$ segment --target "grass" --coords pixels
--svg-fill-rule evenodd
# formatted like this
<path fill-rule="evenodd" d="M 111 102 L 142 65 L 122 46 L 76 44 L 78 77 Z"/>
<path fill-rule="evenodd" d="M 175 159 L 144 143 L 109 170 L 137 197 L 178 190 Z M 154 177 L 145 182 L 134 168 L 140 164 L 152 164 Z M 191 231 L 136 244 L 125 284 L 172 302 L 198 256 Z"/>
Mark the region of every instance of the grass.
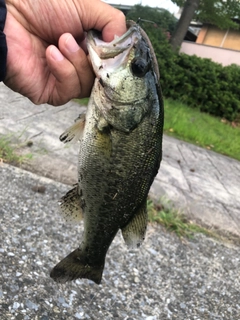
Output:
<path fill-rule="evenodd" d="M 84 98 L 80 99 L 75 99 L 73 100 L 83 106 L 87 106 L 89 99 L 90 98 Z"/>
<path fill-rule="evenodd" d="M 0 160 L 7 163 L 14 165 L 21 165 L 24 160 L 33 158 L 32 157 L 32 154 L 26 154 L 22 155 L 18 154 L 17 150 L 21 147 L 20 146 L 14 147 L 13 147 L 11 142 L 12 140 L 12 136 L 10 135 L 6 135 L 8 136 L 1 136 L 0 139 Z"/>
<path fill-rule="evenodd" d="M 199 110 L 188 107 L 185 105 L 169 99 L 165 99 L 165 119 L 164 132 L 168 135 L 173 136 L 177 138 L 200 146 L 228 156 L 240 160 L 240 127 L 238 126 L 233 127 L 232 125 L 223 119 L 214 117 L 208 114 L 200 112 Z"/>
<path fill-rule="evenodd" d="M 233 158 L 240 160 L 240 126 L 233 127 L 232 125 L 223 119 L 212 116 L 206 113 L 200 112 L 199 110 L 191 108 L 179 102 L 168 99 L 164 99 L 165 103 L 165 119 L 164 130 L 165 134 L 172 136 L 184 141 L 203 147 Z M 87 105 L 88 101 L 88 97 L 84 99 L 76 100 L 80 105 Z"/>
<path fill-rule="evenodd" d="M 218 236 L 214 232 L 207 229 L 191 222 L 185 216 L 169 206 L 169 204 L 165 206 L 161 204 L 157 206 L 153 201 L 149 199 L 148 202 L 148 216 L 150 222 L 155 222 L 160 224 L 167 230 L 175 233 L 180 237 L 193 238 L 194 234 L 199 233 L 216 238 Z M 160 202 L 167 203 L 164 200 Z"/>

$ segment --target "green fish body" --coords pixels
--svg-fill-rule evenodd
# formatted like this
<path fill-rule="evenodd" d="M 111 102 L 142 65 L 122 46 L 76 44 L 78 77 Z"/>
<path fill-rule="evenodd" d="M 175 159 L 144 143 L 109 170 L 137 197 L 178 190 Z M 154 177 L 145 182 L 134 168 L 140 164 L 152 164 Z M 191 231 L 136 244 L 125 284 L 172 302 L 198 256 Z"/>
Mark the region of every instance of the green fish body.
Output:
<path fill-rule="evenodd" d="M 138 247 L 144 239 L 147 225 L 147 210 L 146 205 L 149 189 L 158 171 L 162 156 L 163 112 L 163 104 L 159 81 L 159 73 L 153 49 L 145 32 L 136 24 L 128 21 L 128 30 L 126 34 L 110 43 L 105 43 L 99 39 L 95 32 L 88 32 L 88 49 L 96 77 L 85 118 L 80 141 L 80 146 L 78 170 L 78 185 L 63 200 L 63 207 L 67 210 L 74 206 L 74 212 L 78 211 L 83 215 L 84 223 L 84 233 L 82 242 L 79 247 L 55 266 L 51 272 L 51 277 L 58 282 L 64 282 L 80 278 L 88 278 L 99 284 L 102 278 L 106 253 L 119 229 L 121 229 L 124 240 L 131 247 Z M 63 135 L 62 141 L 66 139 L 67 134 Z M 68 201 L 67 209 L 64 200 Z"/>

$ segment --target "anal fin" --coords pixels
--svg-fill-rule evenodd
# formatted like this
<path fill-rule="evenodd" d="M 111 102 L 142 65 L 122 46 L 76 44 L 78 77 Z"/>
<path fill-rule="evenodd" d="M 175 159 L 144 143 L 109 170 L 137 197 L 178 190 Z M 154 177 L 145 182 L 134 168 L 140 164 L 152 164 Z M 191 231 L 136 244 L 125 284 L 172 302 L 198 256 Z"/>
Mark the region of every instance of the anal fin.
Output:
<path fill-rule="evenodd" d="M 146 232 L 148 219 L 147 210 L 147 201 L 144 201 L 142 205 L 138 208 L 133 217 L 125 227 L 121 228 L 122 234 L 125 241 L 128 247 L 132 248 L 136 248 L 140 246 L 144 240 Z"/>
<path fill-rule="evenodd" d="M 74 188 L 69 191 L 60 199 L 59 203 L 61 211 L 62 214 L 67 222 L 75 223 L 81 221 L 83 218 L 83 213 L 80 204 L 80 197 L 78 185 L 77 183 Z"/>

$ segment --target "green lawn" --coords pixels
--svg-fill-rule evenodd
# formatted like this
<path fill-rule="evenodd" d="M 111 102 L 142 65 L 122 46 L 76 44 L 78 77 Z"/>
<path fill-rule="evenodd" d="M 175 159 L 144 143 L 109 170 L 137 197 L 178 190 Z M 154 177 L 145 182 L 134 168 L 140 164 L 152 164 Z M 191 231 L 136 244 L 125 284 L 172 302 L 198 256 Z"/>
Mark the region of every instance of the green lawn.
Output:
<path fill-rule="evenodd" d="M 227 123 L 222 119 L 214 117 L 205 113 L 200 112 L 199 110 L 188 107 L 185 105 L 169 99 L 165 99 L 165 117 L 164 132 L 168 135 L 170 135 L 182 140 L 186 141 L 228 156 L 240 160 L 240 127 L 233 127 L 231 124 Z"/>
<path fill-rule="evenodd" d="M 164 130 L 165 134 L 175 137 L 181 140 L 186 141 L 228 156 L 240 160 L 240 126 L 236 127 L 232 127 L 231 124 L 225 122 L 224 119 L 218 118 L 205 113 L 203 113 L 196 109 L 187 106 L 179 102 L 168 99 L 164 99 L 165 107 L 165 119 Z M 81 100 L 76 100 L 83 105 L 87 105 L 89 99 L 83 99 Z"/>

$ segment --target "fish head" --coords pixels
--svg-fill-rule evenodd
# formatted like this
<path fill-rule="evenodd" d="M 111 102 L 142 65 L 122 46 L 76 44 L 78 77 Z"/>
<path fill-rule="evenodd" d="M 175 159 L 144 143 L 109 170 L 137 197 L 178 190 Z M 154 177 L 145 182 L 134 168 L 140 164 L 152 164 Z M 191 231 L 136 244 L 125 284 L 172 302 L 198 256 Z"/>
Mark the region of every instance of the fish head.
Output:
<path fill-rule="evenodd" d="M 125 34 L 108 43 L 104 42 L 101 38 L 101 34 L 95 31 L 88 32 L 87 41 L 88 50 L 96 78 L 94 91 L 96 103 L 107 122 L 125 131 L 128 131 L 135 127 L 141 120 L 143 116 L 148 110 L 148 105 L 144 102 L 152 96 L 151 87 L 156 86 L 159 80 L 159 75 L 156 60 L 149 39 L 139 25 L 133 22 L 128 22 L 127 26 L 128 30 Z"/>

